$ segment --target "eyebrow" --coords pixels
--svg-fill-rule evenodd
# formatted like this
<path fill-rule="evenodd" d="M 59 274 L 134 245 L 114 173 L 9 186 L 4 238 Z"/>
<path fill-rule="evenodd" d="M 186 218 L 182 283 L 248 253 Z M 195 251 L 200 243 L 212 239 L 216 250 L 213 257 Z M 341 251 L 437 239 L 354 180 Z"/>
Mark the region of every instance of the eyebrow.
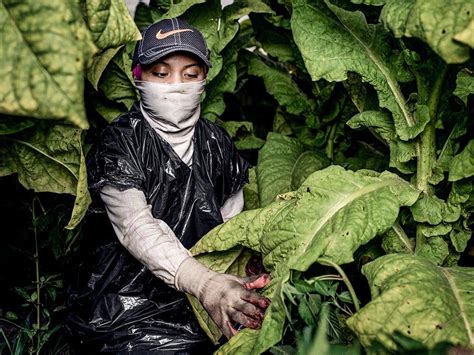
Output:
<path fill-rule="evenodd" d="M 184 69 L 186 69 L 190 67 L 196 66 L 201 67 L 199 63 L 198 62 L 195 62 L 188 64 L 184 66 Z M 162 60 L 158 60 L 160 61 L 157 61 L 155 65 L 158 64 L 164 64 L 169 66 L 171 65 L 167 62 Z"/>

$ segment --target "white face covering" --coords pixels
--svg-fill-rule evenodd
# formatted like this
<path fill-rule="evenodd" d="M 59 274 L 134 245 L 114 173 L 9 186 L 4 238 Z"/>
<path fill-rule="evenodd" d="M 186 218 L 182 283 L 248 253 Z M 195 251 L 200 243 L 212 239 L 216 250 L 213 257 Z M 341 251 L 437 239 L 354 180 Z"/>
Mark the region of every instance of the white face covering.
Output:
<path fill-rule="evenodd" d="M 193 149 L 192 138 L 194 134 L 194 128 L 200 116 L 200 97 L 204 90 L 205 80 L 196 82 L 169 84 L 146 81 L 136 81 L 136 85 L 140 92 L 141 96 L 141 111 L 144 116 L 157 133 L 169 143 L 178 155 L 186 164 L 191 165 Z"/>

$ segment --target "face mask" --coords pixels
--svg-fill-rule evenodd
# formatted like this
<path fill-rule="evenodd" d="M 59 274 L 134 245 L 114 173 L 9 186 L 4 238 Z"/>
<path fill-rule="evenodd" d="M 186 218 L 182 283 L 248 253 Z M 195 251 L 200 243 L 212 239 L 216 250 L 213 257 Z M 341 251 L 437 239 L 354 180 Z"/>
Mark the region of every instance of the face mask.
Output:
<path fill-rule="evenodd" d="M 200 112 L 200 97 L 204 90 L 205 80 L 197 82 L 169 84 L 146 81 L 136 81 L 137 88 L 139 89 L 141 96 L 141 104 L 142 108 L 150 118 L 154 120 L 159 130 L 170 133 L 178 132 L 194 126 L 199 118 Z"/>

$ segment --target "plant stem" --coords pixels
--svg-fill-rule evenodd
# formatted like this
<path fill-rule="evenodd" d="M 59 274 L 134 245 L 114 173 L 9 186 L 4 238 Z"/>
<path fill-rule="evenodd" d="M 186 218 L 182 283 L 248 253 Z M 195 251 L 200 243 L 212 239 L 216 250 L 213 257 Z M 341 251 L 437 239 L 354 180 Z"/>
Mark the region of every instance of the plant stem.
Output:
<path fill-rule="evenodd" d="M 349 279 L 341 267 L 332 261 L 326 258 L 319 258 L 318 257 L 317 262 L 323 265 L 330 266 L 336 269 L 337 271 L 341 276 L 343 281 L 348 289 L 349 292 L 353 301 L 356 312 L 360 310 L 360 305 L 354 289 Z"/>
<path fill-rule="evenodd" d="M 35 252 L 34 257 L 36 273 L 36 291 L 37 295 L 36 302 L 36 318 L 37 332 L 39 332 L 41 325 L 41 315 L 40 292 L 41 288 L 40 285 L 40 281 L 39 258 L 38 238 L 37 231 L 37 222 L 35 210 L 35 206 L 36 196 L 33 199 L 32 207 L 33 229 L 34 238 L 35 246 Z M 40 340 L 37 335 L 37 354 L 39 354 Z"/>
<path fill-rule="evenodd" d="M 336 123 L 331 126 L 331 127 L 327 145 L 326 150 L 326 154 L 328 158 L 332 161 L 334 158 L 334 140 L 337 127 L 337 123 Z"/>
<path fill-rule="evenodd" d="M 403 229 L 398 222 L 395 222 L 395 223 L 392 227 L 396 235 L 400 240 L 409 252 L 412 254 L 414 253 L 413 247 L 408 237 Z"/>
<path fill-rule="evenodd" d="M 422 84 L 422 79 L 417 75 L 418 90 L 420 98 L 420 102 L 428 105 L 430 117 L 430 120 L 421 134 L 419 140 L 419 147 L 417 163 L 416 188 L 425 194 L 429 193 L 430 186 L 429 182 L 436 160 L 436 144 L 435 129 L 438 107 L 443 85 L 447 70 L 447 66 L 444 64 L 431 89 L 431 95 L 428 94 L 428 88 Z M 425 241 L 425 237 L 421 232 L 421 225 L 417 225 L 416 240 L 416 248 L 418 249 L 422 247 Z"/>

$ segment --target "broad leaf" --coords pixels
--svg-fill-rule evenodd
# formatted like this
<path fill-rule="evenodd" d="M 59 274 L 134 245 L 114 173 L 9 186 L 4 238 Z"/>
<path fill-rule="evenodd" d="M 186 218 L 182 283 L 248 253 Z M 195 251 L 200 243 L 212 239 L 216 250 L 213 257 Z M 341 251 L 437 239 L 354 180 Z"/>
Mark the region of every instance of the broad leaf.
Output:
<path fill-rule="evenodd" d="M 163 18 L 169 18 L 178 17 L 182 15 L 187 11 L 193 6 L 199 4 L 205 3 L 207 1 L 203 0 L 185 0 L 175 3 L 172 1 L 170 1 L 170 5 L 171 5 L 167 13 L 162 14 L 160 18 L 153 18 L 154 21 L 156 21 Z"/>
<path fill-rule="evenodd" d="M 223 55 L 223 61 L 224 63 L 223 68 L 219 74 L 206 86 L 206 96 L 202 104 L 202 116 L 214 122 L 219 116 L 221 116 L 225 110 L 224 94 L 233 92 L 235 90 L 237 79 L 237 70 L 236 66 L 237 56 L 237 47 L 234 51 L 226 51 Z"/>
<path fill-rule="evenodd" d="M 138 93 L 131 75 L 131 60 L 124 46 L 113 58 L 103 73 L 98 86 L 100 91 L 102 91 L 108 99 L 119 104 L 123 104 L 122 112 L 128 110 L 138 98 Z"/>
<path fill-rule="evenodd" d="M 208 81 L 212 81 L 222 69 L 223 65 L 223 60 L 221 54 L 216 50 L 219 45 L 219 26 L 221 22 L 222 12 L 220 1 L 215 0 L 205 1 L 200 1 L 193 1 L 196 3 L 202 3 L 191 7 L 183 13 L 182 18 L 201 31 L 207 43 L 207 45 L 210 51 L 210 59 L 212 66 L 208 74 Z M 170 11 L 179 6 L 184 3 L 180 3 L 172 6 Z"/>
<path fill-rule="evenodd" d="M 470 347 L 474 346 L 473 328 L 474 316 L 474 270 L 470 268 L 455 267 L 451 268 L 443 268 L 424 258 L 400 254 L 392 254 L 379 258 L 363 267 L 363 273 L 368 279 L 373 300 L 347 321 L 348 325 L 357 335 L 362 344 L 367 348 L 377 340 L 392 350 L 395 346 L 389 335 L 396 331 L 421 341 L 429 347 L 433 347 L 438 342 L 446 341 Z"/>
<path fill-rule="evenodd" d="M 86 75 L 88 79 L 95 89 L 98 90 L 98 84 L 101 77 L 104 71 L 114 57 L 121 48 L 120 46 L 116 48 L 110 48 L 101 53 L 94 56 L 92 63 L 88 69 Z"/>
<path fill-rule="evenodd" d="M 344 10 L 326 2 L 326 7 L 322 2 L 295 0 L 291 22 L 295 41 L 300 50 L 308 70 L 313 80 L 325 79 L 331 81 L 342 81 L 347 79 L 348 72 L 352 71 L 361 75 L 362 79 L 374 86 L 378 95 L 380 106 L 388 109 L 392 112 L 397 133 L 402 140 L 408 140 L 414 138 L 423 130 L 426 120 L 418 121 L 410 111 L 398 84 L 396 62 L 389 57 L 391 52 L 389 45 L 388 34 L 380 25 L 373 25 L 367 24 L 364 14 L 358 11 L 354 12 Z"/>
<path fill-rule="evenodd" d="M 250 18 L 254 29 L 256 33 L 255 35 L 265 52 L 283 62 L 291 62 L 295 60 L 296 54 L 294 50 L 295 45 L 292 40 L 291 33 L 288 31 L 284 31 L 280 28 L 275 27 L 272 23 L 266 20 L 265 16 L 261 15 L 251 15 Z"/>
<path fill-rule="evenodd" d="M 420 246 L 420 242 L 416 247 L 416 255 L 420 256 L 437 264 L 438 265 L 443 265 L 446 259 L 450 255 L 449 248 L 447 241 L 443 237 L 437 236 L 433 236 L 429 238 L 427 238 Z"/>
<path fill-rule="evenodd" d="M 84 9 L 84 16 L 90 30 L 95 43 L 100 49 L 105 49 L 118 47 L 132 41 L 136 41 L 140 39 L 141 35 L 129 13 L 124 0 L 85 0 Z"/>
<path fill-rule="evenodd" d="M 462 152 L 454 157 L 451 162 L 449 170 L 449 181 L 457 181 L 464 178 L 467 178 L 474 175 L 474 140 L 470 140 Z"/>
<path fill-rule="evenodd" d="M 263 293 L 272 299 L 272 304 L 267 310 L 264 322 L 256 340 L 254 332 L 239 332 L 230 342 L 220 349 L 221 353 L 229 354 L 238 353 L 238 348 L 233 348 L 234 344 L 246 344 L 253 353 L 263 352 L 281 339 L 285 320 L 284 306 L 282 296 L 282 287 L 289 278 L 291 269 L 305 271 L 320 257 L 326 257 L 339 264 L 347 263 L 353 260 L 353 254 L 356 249 L 370 240 L 376 235 L 384 232 L 394 224 L 400 205 L 410 205 L 417 199 L 418 193 L 411 185 L 393 174 L 387 173 L 368 175 L 346 171 L 340 167 L 334 166 L 313 173 L 296 192 L 263 208 L 243 212 L 226 223 L 215 228 L 193 247 L 193 252 L 197 254 L 228 250 L 238 245 L 246 246 L 262 254 L 265 268 L 272 272 L 272 280 Z"/>
<path fill-rule="evenodd" d="M 31 127 L 35 124 L 34 120 L 21 117 L 9 116 L 0 116 L 0 135 L 8 135 L 16 133 Z"/>
<path fill-rule="evenodd" d="M 472 235 L 472 231 L 464 229 L 462 226 L 457 226 L 451 231 L 450 235 L 450 239 L 454 247 L 457 252 L 461 253 L 466 249 L 468 241 L 469 241 Z"/>
<path fill-rule="evenodd" d="M 87 186 L 87 176 L 84 155 L 82 149 L 81 130 L 61 125 L 53 125 L 49 127 L 37 127 L 14 136 L 0 138 L 0 147 L 2 158 L 0 162 L 0 176 L 16 173 L 21 184 L 26 188 L 41 192 L 67 193 L 76 196 L 73 214 L 67 228 L 72 229 L 79 223 L 85 213 L 90 202 L 90 198 Z"/>
<path fill-rule="evenodd" d="M 469 59 L 469 47 L 463 43 L 453 40 L 453 37 L 466 28 L 466 26 L 474 19 L 474 2 L 467 0 L 460 0 L 447 2 L 444 0 L 433 0 L 429 1 L 419 0 L 394 0 L 388 2 L 384 7 L 381 14 L 381 18 L 386 27 L 390 28 L 396 37 L 417 37 L 425 42 L 441 57 L 448 63 L 462 63 Z"/>
<path fill-rule="evenodd" d="M 467 25 L 467 26 L 454 36 L 453 39 L 458 42 L 462 43 L 470 47 L 470 48 L 474 48 L 474 19 L 471 18 L 470 22 Z M 469 15 L 466 11 L 466 15 L 468 15 L 469 17 Z"/>
<path fill-rule="evenodd" d="M 249 55 L 248 73 L 262 78 L 267 90 L 287 112 L 296 115 L 314 115 L 315 104 L 314 101 L 310 100 L 307 96 L 296 84 L 292 79 L 289 73 L 275 67 L 270 66 L 265 63 L 255 55 Z"/>
<path fill-rule="evenodd" d="M 0 51 L 2 55 L 2 63 L 0 67 L 0 76 L 2 80 L 0 87 L 0 112 L 12 115 L 44 119 L 64 120 L 83 129 L 89 128 L 85 113 L 83 96 L 84 86 L 83 69 L 96 50 L 89 33 L 82 19 L 77 2 L 70 0 L 29 0 L 20 2 L 7 0 L 0 3 Z"/>
<path fill-rule="evenodd" d="M 453 116 L 456 119 L 455 124 L 447 138 L 441 150 L 438 155 L 436 166 L 437 169 L 443 172 L 449 171 L 449 168 L 454 156 L 458 153 L 460 146 L 458 139 L 463 136 L 467 133 L 467 115 L 463 115 L 460 117 Z"/>
<path fill-rule="evenodd" d="M 474 74 L 466 69 L 460 71 L 457 75 L 456 86 L 454 93 L 457 96 L 467 105 L 467 100 L 469 95 L 474 95 Z"/>
<path fill-rule="evenodd" d="M 238 21 L 244 16 L 246 16 L 252 13 L 273 13 L 273 10 L 261 0 L 239 0 L 241 1 L 236 1 L 223 9 L 222 18 L 223 23 L 220 29 L 219 36 L 219 43 L 216 49 L 219 52 L 223 50 L 239 31 L 239 25 Z"/>
<path fill-rule="evenodd" d="M 395 131 L 395 128 L 389 114 L 378 111 L 366 111 L 352 117 L 347 123 L 351 128 L 367 127 L 374 130 L 390 147 L 390 162 L 389 166 L 395 168 L 404 173 L 410 173 L 411 171 L 409 167 L 405 164 L 416 157 L 416 153 L 415 144 L 412 142 L 406 142 L 399 139 Z"/>
<path fill-rule="evenodd" d="M 256 167 L 249 169 L 249 183 L 244 186 L 243 190 L 245 203 L 244 204 L 244 210 L 249 210 L 259 208 L 260 206 L 259 198 L 258 193 L 258 189 L 256 173 Z"/>
<path fill-rule="evenodd" d="M 278 194 L 294 190 L 296 190 L 307 177 L 312 173 L 325 167 L 329 164 L 328 159 L 324 156 L 314 151 L 307 151 L 301 142 L 294 138 L 270 132 L 268 135 L 266 143 L 259 153 L 257 169 L 257 178 L 260 202 L 260 206 L 264 207 L 273 201 Z"/>
<path fill-rule="evenodd" d="M 423 195 L 412 207 L 411 205 L 411 210 L 414 220 L 418 222 L 426 222 L 432 225 L 437 225 L 442 222 L 445 209 L 446 209 L 446 203 L 441 199 L 435 196 Z"/>

